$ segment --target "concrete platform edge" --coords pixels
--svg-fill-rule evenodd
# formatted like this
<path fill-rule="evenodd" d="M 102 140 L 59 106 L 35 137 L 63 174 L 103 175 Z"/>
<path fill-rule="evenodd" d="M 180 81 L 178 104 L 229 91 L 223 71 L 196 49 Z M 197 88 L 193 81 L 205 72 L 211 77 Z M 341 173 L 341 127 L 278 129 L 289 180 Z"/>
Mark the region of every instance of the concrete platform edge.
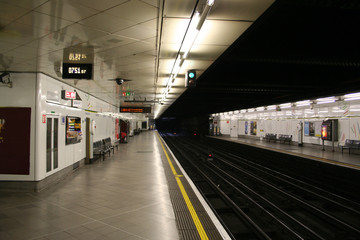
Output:
<path fill-rule="evenodd" d="M 212 210 L 195 185 L 182 167 L 181 165 L 171 150 L 161 136 L 160 137 L 167 149 L 170 153 L 175 161 L 177 165 L 188 182 L 195 194 L 196 195 L 203 206 L 205 210 L 214 224 L 220 234 L 224 240 L 231 240 L 231 238 L 228 234 L 226 230 L 225 230 L 220 222 Z"/>

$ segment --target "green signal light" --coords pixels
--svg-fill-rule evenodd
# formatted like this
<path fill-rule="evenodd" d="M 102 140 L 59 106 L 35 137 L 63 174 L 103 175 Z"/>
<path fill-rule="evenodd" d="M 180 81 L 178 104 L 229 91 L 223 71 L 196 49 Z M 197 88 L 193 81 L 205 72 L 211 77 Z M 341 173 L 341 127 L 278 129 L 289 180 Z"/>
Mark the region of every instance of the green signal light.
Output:
<path fill-rule="evenodd" d="M 190 72 L 188 76 L 191 78 L 194 78 L 195 76 L 196 75 L 192 72 Z"/>

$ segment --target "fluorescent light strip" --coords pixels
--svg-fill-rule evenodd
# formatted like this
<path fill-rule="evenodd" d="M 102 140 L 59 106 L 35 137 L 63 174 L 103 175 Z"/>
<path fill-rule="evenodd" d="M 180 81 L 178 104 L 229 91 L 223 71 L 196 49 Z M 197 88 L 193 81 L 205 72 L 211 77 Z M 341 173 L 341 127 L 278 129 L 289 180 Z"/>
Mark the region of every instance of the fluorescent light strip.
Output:
<path fill-rule="evenodd" d="M 332 103 L 336 101 L 334 100 L 330 100 L 326 101 L 320 101 L 316 103 L 319 104 Z"/>
<path fill-rule="evenodd" d="M 356 100 L 360 100 L 360 96 L 357 97 L 345 98 L 344 101 L 351 101 Z"/>
<path fill-rule="evenodd" d="M 201 17 L 199 13 L 200 12 L 195 12 L 190 21 L 190 24 L 185 36 L 178 55 L 176 60 L 174 63 L 170 76 L 166 85 L 169 89 L 165 89 L 164 93 L 166 98 L 167 94 L 165 94 L 165 92 L 170 92 L 170 90 L 179 72 L 184 61 L 187 57 L 204 22 L 212 7 L 214 3 L 214 0 L 208 0 L 203 12 L 202 11 Z"/>
<path fill-rule="evenodd" d="M 360 92 L 356 93 L 353 93 L 344 95 L 344 98 L 349 98 L 360 97 Z"/>

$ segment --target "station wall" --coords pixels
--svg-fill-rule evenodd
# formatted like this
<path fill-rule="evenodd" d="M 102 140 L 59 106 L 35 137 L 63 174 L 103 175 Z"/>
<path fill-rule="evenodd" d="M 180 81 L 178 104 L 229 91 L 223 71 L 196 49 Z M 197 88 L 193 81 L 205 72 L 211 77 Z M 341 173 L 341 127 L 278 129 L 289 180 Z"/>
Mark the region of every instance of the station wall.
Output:
<path fill-rule="evenodd" d="M 314 132 L 313 136 L 306 136 L 302 129 L 302 141 L 305 143 L 320 145 L 322 144 L 321 135 L 321 125 L 324 120 L 333 119 L 338 119 L 338 140 L 335 144 L 343 145 L 346 139 L 360 140 L 360 100 L 350 101 L 341 100 L 336 102 L 316 106 L 298 107 L 293 107 L 289 109 L 257 111 L 238 113 L 231 112 L 215 114 L 219 119 L 220 132 L 224 135 L 231 135 L 231 120 L 237 119 L 238 123 L 237 132 L 238 136 L 255 137 L 259 138 L 264 137 L 266 133 L 282 134 L 291 135 L 294 142 L 298 142 L 299 136 L 298 126 L 300 122 L 304 128 L 305 122 L 311 122 L 314 128 Z M 325 141 L 325 145 L 332 145 L 331 141 Z"/>
<path fill-rule="evenodd" d="M 12 88 L 0 87 L 0 119 L 8 118 L 9 109 L 19 109 L 28 108 L 30 111 L 29 155 L 21 160 L 27 164 L 28 171 L 19 172 L 19 170 L 6 167 L 10 163 L 14 162 L 14 158 L 9 154 L 5 155 L 4 144 L 0 142 L 0 181 L 41 181 L 51 176 L 53 177 L 59 172 L 66 169 L 72 169 L 77 164 L 84 161 L 86 154 L 86 118 L 94 122 L 94 129 L 92 137 L 93 142 L 110 137 L 114 142 L 116 137 L 115 128 L 116 119 L 126 119 L 134 123 L 140 121 L 148 121 L 146 117 L 142 114 L 119 113 L 119 109 L 112 105 L 42 73 L 11 73 Z M 76 117 L 81 119 L 81 128 L 78 132 L 80 141 L 72 144 L 66 143 L 66 135 L 67 117 Z M 62 90 L 73 92 L 76 91 L 82 100 L 77 102 L 76 106 L 72 106 L 72 100 L 68 100 L 62 99 L 61 94 Z M 48 153 L 48 142 L 54 143 L 55 140 L 58 144 L 58 157 L 56 161 L 49 162 Z M 10 146 L 16 146 L 16 150 L 10 149 L 13 154 L 26 148 L 18 144 L 13 139 Z M 0 139 L 6 132 L 6 130 L 10 131 L 10 126 L 7 120 L 0 130 Z M 21 133 L 17 133 L 16 138 L 21 139 L 25 137 Z M 19 120 L 19 126 L 26 125 L 23 121 Z M 57 140 L 53 137 L 56 131 L 58 135 Z M 55 130 L 55 122 L 57 122 L 58 130 Z M 46 137 L 52 135 L 51 139 Z M 10 137 L 4 140 L 10 140 Z M 12 127 L 12 131 L 16 128 Z"/>
<path fill-rule="evenodd" d="M 3 122 L 0 128 L 0 180 L 34 180 L 35 172 L 35 118 L 36 114 L 35 109 L 36 97 L 35 93 L 36 87 L 36 75 L 31 73 L 25 73 L 21 74 L 11 75 L 12 85 L 12 89 L 4 86 L 0 86 L 0 118 Z M 15 119 L 10 116 L 10 111 L 21 108 L 30 109 L 30 135 L 25 137 L 26 134 L 21 132 L 15 132 L 23 126 L 29 123 L 25 122 L 17 117 Z M 27 156 L 17 156 L 16 154 L 21 151 L 25 151 L 25 149 L 29 149 Z M 30 144 L 24 143 L 20 144 L 20 140 L 27 137 L 30 139 Z M 14 123 L 20 127 L 11 126 L 11 121 L 17 121 Z M 24 115 L 20 117 L 25 117 Z"/>

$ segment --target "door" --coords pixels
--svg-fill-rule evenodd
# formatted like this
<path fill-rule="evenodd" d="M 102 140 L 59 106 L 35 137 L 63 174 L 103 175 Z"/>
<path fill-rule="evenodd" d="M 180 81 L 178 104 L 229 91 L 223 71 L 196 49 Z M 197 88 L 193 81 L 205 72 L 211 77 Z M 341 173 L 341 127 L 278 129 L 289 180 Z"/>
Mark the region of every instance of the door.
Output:
<path fill-rule="evenodd" d="M 238 135 L 238 120 L 236 119 L 232 120 L 230 122 L 230 137 L 236 137 L 237 139 Z"/>
<path fill-rule="evenodd" d="M 59 118 L 57 117 L 48 116 L 47 119 L 46 124 L 47 128 L 46 135 L 46 172 L 48 173 L 52 171 L 53 170 L 58 168 L 58 141 L 59 135 L 58 137 L 59 125 Z"/>

